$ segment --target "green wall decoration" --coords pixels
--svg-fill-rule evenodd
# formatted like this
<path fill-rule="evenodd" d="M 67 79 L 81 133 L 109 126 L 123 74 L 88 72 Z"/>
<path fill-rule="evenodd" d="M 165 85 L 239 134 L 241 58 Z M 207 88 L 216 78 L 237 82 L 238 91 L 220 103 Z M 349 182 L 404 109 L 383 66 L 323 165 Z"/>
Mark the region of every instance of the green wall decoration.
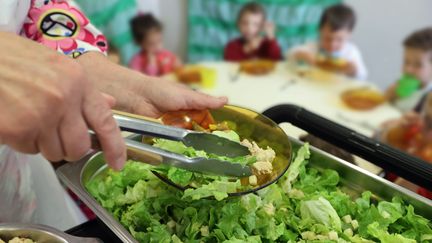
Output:
<path fill-rule="evenodd" d="M 223 49 L 226 43 L 239 35 L 236 25 L 237 14 L 242 6 L 251 0 L 189 0 L 188 11 L 189 36 L 188 43 L 188 62 L 194 62 L 205 60 L 220 60 L 223 56 Z M 267 11 L 268 19 L 276 25 L 277 31 L 277 38 L 284 52 L 285 52 L 291 47 L 316 38 L 319 19 L 323 10 L 329 6 L 341 2 L 341 0 L 257 0 L 257 2 L 263 5 Z"/>

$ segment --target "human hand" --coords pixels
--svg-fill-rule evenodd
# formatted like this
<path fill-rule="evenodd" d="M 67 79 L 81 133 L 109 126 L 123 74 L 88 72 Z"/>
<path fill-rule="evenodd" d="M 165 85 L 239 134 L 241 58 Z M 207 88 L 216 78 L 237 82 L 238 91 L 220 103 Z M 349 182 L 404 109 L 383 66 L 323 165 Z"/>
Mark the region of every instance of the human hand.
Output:
<path fill-rule="evenodd" d="M 393 83 L 385 92 L 385 96 L 390 102 L 394 101 L 398 97 L 396 93 L 396 88 L 397 90 L 398 85 L 397 83 Z"/>
<path fill-rule="evenodd" d="M 115 64 L 108 61 L 106 57 L 98 53 L 87 53 L 81 56 L 77 60 L 85 69 L 89 77 L 98 87 L 103 92 L 111 95 L 116 98 L 117 102 L 115 108 L 124 111 L 141 115 L 153 117 L 158 117 L 164 113 L 171 111 L 184 110 L 196 110 L 220 108 L 227 103 L 227 97 L 221 97 L 218 98 L 197 92 L 181 84 L 159 78 L 149 77 L 142 74 Z"/>
<path fill-rule="evenodd" d="M 274 24 L 270 22 L 266 22 L 264 25 L 264 30 L 265 36 L 268 38 L 266 39 L 273 40 L 275 37 L 275 26 Z"/>
<path fill-rule="evenodd" d="M 408 140 L 415 136 L 417 133 L 421 132 L 424 123 L 421 115 L 415 112 L 409 112 L 404 114 L 401 118 L 395 119 L 390 120 L 385 122 L 381 125 L 381 131 L 379 137 L 381 141 L 390 142 L 386 140 L 398 140 L 402 139 L 404 140 Z M 394 137 L 389 139 L 390 133 L 392 137 Z M 396 137 L 399 139 L 393 138 Z"/>
<path fill-rule="evenodd" d="M 353 77 L 357 74 L 357 67 L 354 62 L 349 61 L 345 63 L 347 64 L 342 65 L 342 66 L 340 70 L 342 73 L 348 76 Z"/>
<path fill-rule="evenodd" d="M 262 38 L 261 37 L 257 37 L 247 41 L 243 48 L 245 53 L 251 53 L 255 51 L 260 47 L 262 40 Z"/>
<path fill-rule="evenodd" d="M 157 63 L 157 61 L 156 54 L 152 53 L 149 52 L 147 55 L 148 64 L 152 65 L 156 65 Z"/>
<path fill-rule="evenodd" d="M 312 54 L 308 52 L 304 51 L 299 51 L 294 54 L 294 59 L 297 61 L 304 62 L 310 65 L 315 65 L 316 63 L 316 57 Z"/>
<path fill-rule="evenodd" d="M 87 130 L 93 129 L 98 137 L 108 164 L 115 169 L 121 168 L 126 158 L 126 149 L 118 127 L 112 116 L 110 106 L 114 103 L 112 98 L 105 98 L 86 78 L 86 73 L 78 63 L 71 59 L 41 45 L 12 34 L 0 32 L 0 52 L 2 56 L 0 60 L 0 108 L 2 112 L 0 119 L 0 137 L 3 143 L 18 151 L 25 153 L 41 153 L 47 160 L 54 161 L 67 160 L 71 161 L 78 160 L 90 150 L 90 138 Z"/>

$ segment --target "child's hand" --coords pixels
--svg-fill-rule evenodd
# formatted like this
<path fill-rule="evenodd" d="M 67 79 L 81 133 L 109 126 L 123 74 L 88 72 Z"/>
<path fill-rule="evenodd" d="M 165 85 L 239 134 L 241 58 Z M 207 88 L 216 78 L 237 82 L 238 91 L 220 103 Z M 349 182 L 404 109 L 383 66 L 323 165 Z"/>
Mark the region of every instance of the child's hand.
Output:
<path fill-rule="evenodd" d="M 308 52 L 303 51 L 299 51 L 294 54 L 295 61 L 301 61 L 306 63 L 310 65 L 314 65 L 316 64 L 316 60 L 315 56 Z"/>
<path fill-rule="evenodd" d="M 349 61 L 346 63 L 347 64 L 343 66 L 341 70 L 342 73 L 348 76 L 353 77 L 356 75 L 357 71 L 357 65 L 356 67 L 355 63 Z"/>
<path fill-rule="evenodd" d="M 401 118 L 397 119 L 390 120 L 385 122 L 381 125 L 381 130 L 382 138 L 381 136 L 382 141 L 386 141 L 386 138 L 389 131 L 397 127 L 406 130 L 406 133 L 410 133 L 409 129 L 415 127 L 422 127 L 423 121 L 420 114 L 419 114 L 415 112 L 409 112 L 404 114 Z"/>
<path fill-rule="evenodd" d="M 392 102 L 397 99 L 396 88 L 397 90 L 397 83 L 392 84 L 387 90 L 386 89 L 385 95 L 387 99 L 391 102 Z"/>
<path fill-rule="evenodd" d="M 255 38 L 251 40 L 245 45 L 244 46 L 244 52 L 247 53 L 251 53 L 258 49 L 260 47 L 262 40 L 261 38 Z"/>
<path fill-rule="evenodd" d="M 264 32 L 267 38 L 267 39 L 272 40 L 275 38 L 275 26 L 274 24 L 270 22 L 266 22 L 264 25 Z"/>
<path fill-rule="evenodd" d="M 396 126 L 405 127 L 412 126 L 410 125 L 421 123 L 422 121 L 420 114 L 419 114 L 415 112 L 407 112 L 409 113 L 405 113 L 401 118 L 388 121 L 383 123 L 381 126 L 383 129 L 389 127 L 394 127 Z"/>
<path fill-rule="evenodd" d="M 152 65 L 156 65 L 157 63 L 157 59 L 155 54 L 153 53 L 148 53 L 147 56 L 148 60 L 148 64 Z"/>

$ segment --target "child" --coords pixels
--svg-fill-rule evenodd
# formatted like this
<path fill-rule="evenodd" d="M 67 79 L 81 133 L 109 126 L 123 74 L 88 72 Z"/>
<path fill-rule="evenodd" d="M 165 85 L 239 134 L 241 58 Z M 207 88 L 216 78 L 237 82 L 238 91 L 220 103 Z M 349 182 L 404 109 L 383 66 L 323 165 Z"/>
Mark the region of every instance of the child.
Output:
<path fill-rule="evenodd" d="M 383 124 L 383 128 L 378 137 L 383 141 L 414 156 L 418 157 L 427 162 L 432 163 L 432 93 L 428 93 L 422 100 L 421 104 L 413 111 L 408 112 L 400 119 L 389 121 Z M 421 195 L 430 199 L 432 199 L 432 192 L 417 186 L 403 179 L 392 173 L 386 173 L 386 178 L 411 190 L 416 191 Z"/>
<path fill-rule="evenodd" d="M 226 46 L 224 52 L 224 59 L 228 61 L 241 61 L 253 59 L 264 59 L 277 61 L 281 59 L 281 50 L 275 38 L 275 30 L 274 25 L 266 21 L 266 14 L 264 8 L 257 3 L 253 2 L 247 4 L 240 10 L 237 21 L 237 25 L 242 37 L 240 37 L 230 41 Z M 264 31 L 264 37 L 262 34 Z"/>
<path fill-rule="evenodd" d="M 143 49 L 133 57 L 130 62 L 129 67 L 133 69 L 151 76 L 161 76 L 171 72 L 181 66 L 181 61 L 172 53 L 163 48 L 162 37 L 162 24 L 150 14 L 146 14 L 140 15 L 132 19 L 130 23 L 133 36 L 136 43 Z"/>
<path fill-rule="evenodd" d="M 344 74 L 350 77 L 362 80 L 367 79 L 367 71 L 360 52 L 356 46 L 349 41 L 356 21 L 355 12 L 349 7 L 342 4 L 338 4 L 330 7 L 325 10 L 320 20 L 319 27 L 319 38 L 318 42 L 305 44 L 301 46 L 295 47 L 290 51 L 289 58 L 301 63 L 305 63 L 311 65 L 315 65 L 319 67 L 330 71 Z"/>
<path fill-rule="evenodd" d="M 387 94 L 389 100 L 393 102 L 397 108 L 404 112 L 412 110 L 420 101 L 423 96 L 432 89 L 432 28 L 427 28 L 415 32 L 406 38 L 403 44 L 405 49 L 404 54 L 404 60 L 403 67 L 404 77 L 399 80 L 388 89 Z"/>

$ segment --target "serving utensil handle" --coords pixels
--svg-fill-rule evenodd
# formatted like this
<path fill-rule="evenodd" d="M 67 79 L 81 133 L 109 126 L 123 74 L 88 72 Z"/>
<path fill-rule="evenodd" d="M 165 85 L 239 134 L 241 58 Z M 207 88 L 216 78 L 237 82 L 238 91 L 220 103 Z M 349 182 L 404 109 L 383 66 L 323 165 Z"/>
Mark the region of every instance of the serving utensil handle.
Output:
<path fill-rule="evenodd" d="M 153 165 L 160 165 L 163 161 L 163 156 L 156 154 L 152 146 L 134 141 L 129 139 L 124 139 L 126 144 L 128 160 L 129 159 L 142 162 Z M 93 150 L 102 151 L 102 149 L 98 139 L 96 135 L 93 131 L 89 131 L 91 142 L 91 147 Z"/>
<path fill-rule="evenodd" d="M 287 105 L 279 105 L 266 110 L 263 114 L 273 120 L 277 123 L 288 122 L 320 138 L 369 161 L 412 182 L 427 189 L 432 190 L 432 164 L 412 156 L 399 150 L 362 135 L 354 131 L 311 112 L 305 109 L 295 105 L 285 104 Z"/>
<path fill-rule="evenodd" d="M 182 141 L 189 131 L 184 129 L 174 127 L 161 124 L 160 121 L 155 119 L 123 112 L 113 111 L 113 116 L 121 130 L 139 134 L 144 135 L 178 141 Z"/>

